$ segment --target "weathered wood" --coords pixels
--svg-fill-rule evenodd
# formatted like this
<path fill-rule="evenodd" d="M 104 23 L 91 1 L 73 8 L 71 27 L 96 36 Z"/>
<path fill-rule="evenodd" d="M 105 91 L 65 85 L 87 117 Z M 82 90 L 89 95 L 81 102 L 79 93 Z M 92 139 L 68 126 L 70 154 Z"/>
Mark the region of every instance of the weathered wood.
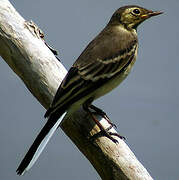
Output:
<path fill-rule="evenodd" d="M 54 55 L 45 44 L 40 35 L 39 30 L 33 23 L 27 22 L 21 17 L 13 7 L 8 0 L 0 0 L 0 55 L 17 75 L 21 78 L 29 90 L 46 109 L 48 108 L 59 85 L 67 72 L 61 63 L 56 59 Z M 148 172 L 136 158 L 132 151 L 128 147 L 123 140 L 117 138 L 120 143 L 115 144 L 110 140 L 105 137 L 98 138 L 95 142 L 91 142 L 88 137 L 100 131 L 98 128 L 93 122 L 87 114 L 80 108 L 70 119 L 65 119 L 61 125 L 61 127 L 66 134 L 75 144 L 91 163 L 97 171 L 103 180 L 117 180 L 121 179 L 142 180 L 150 180 L 152 179 Z M 104 127 L 108 127 L 109 125 L 106 120 L 99 118 Z M 111 131 L 115 131 L 113 128 Z M 63 177 L 59 177 L 60 180 Z"/>

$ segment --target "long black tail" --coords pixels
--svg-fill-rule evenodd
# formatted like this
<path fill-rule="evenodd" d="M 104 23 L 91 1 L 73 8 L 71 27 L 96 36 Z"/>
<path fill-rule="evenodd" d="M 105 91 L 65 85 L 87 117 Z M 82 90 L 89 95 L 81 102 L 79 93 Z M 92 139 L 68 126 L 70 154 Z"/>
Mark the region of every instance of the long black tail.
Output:
<path fill-rule="evenodd" d="M 38 135 L 33 143 L 22 161 L 16 171 L 18 175 L 22 175 L 32 167 L 38 158 L 48 142 L 54 133 L 55 131 L 58 127 L 60 123 L 63 119 L 66 114 L 66 112 L 64 112 L 60 117 L 56 115 L 51 114 L 47 122 Z"/>

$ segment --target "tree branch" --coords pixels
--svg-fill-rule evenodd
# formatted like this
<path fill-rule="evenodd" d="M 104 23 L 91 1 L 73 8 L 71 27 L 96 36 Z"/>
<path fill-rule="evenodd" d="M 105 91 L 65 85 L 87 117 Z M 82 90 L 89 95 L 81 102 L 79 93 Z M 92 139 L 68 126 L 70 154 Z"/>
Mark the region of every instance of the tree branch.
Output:
<path fill-rule="evenodd" d="M 59 85 L 67 72 L 61 63 L 56 58 L 50 49 L 45 44 L 42 38 L 40 30 L 32 22 L 28 22 L 23 19 L 12 6 L 8 0 L 1 0 L 0 7 L 0 55 L 17 75 L 20 77 L 32 94 L 47 110 Z M 89 116 L 81 109 L 80 109 L 68 119 L 63 120 L 61 127 L 66 134 L 86 157 L 97 171 L 103 180 L 117 180 L 121 179 L 144 180 L 150 180 L 152 179 L 148 172 L 136 158 L 124 141 L 116 137 L 115 137 L 119 142 L 117 145 L 105 137 L 96 138 L 95 142 L 91 142 L 88 137 L 99 132 L 99 128 L 95 125 Z M 99 119 L 105 128 L 110 127 L 106 120 L 98 116 Z M 111 131 L 116 132 L 112 127 Z"/>

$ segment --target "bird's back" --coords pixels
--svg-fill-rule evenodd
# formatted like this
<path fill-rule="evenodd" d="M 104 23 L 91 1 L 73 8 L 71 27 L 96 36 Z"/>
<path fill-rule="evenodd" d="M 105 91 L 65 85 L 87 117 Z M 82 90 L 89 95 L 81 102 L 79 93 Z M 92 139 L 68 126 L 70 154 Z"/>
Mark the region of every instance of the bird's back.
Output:
<path fill-rule="evenodd" d="M 122 25 L 118 24 L 113 24 L 115 25 L 108 25 L 95 37 L 88 45 L 75 62 L 73 66 L 76 67 L 83 67 L 87 65 L 88 63 L 92 63 L 96 61 L 96 59 L 106 60 L 116 58 L 114 57 L 118 56 L 131 47 L 131 43 L 132 45 L 138 43 L 137 34 L 135 30 L 127 31 Z"/>

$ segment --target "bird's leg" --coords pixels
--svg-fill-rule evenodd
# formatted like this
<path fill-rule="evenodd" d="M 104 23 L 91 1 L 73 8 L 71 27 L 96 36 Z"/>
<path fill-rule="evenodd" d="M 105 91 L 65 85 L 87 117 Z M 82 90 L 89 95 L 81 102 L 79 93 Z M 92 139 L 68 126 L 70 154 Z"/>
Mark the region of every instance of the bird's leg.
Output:
<path fill-rule="evenodd" d="M 112 128 L 113 127 L 117 128 L 117 127 L 114 123 L 113 124 L 107 115 L 104 111 L 97 107 L 92 104 L 91 104 L 88 106 L 98 114 L 102 116 L 103 118 L 107 120 L 107 121 L 111 126 L 107 129 L 105 130 L 108 131 Z M 118 136 L 120 138 L 125 140 L 126 138 L 125 137 L 120 135 L 121 134 L 116 133 L 108 132 L 110 136 L 111 135 Z"/>
<path fill-rule="evenodd" d="M 113 123 L 111 121 L 105 112 L 101 109 L 97 107 L 92 104 L 90 104 L 89 107 L 94 110 L 97 114 L 101 115 L 105 120 L 106 118 L 106 121 L 111 125 L 107 130 L 106 128 L 107 131 L 111 129 L 113 127 L 117 128 L 117 126 Z M 122 136 L 117 133 L 115 133 L 109 132 L 110 135 L 114 135 L 120 137 L 120 138 L 125 140 L 126 138 L 123 136 Z"/>
<path fill-rule="evenodd" d="M 113 123 L 111 121 L 107 115 L 104 111 L 97 107 L 92 104 L 91 104 L 88 106 L 98 114 L 100 115 L 105 119 L 106 119 L 109 124 L 113 127 L 117 128 L 117 126 Z"/>
<path fill-rule="evenodd" d="M 101 131 L 98 133 L 92 136 L 92 139 L 96 139 L 96 138 L 101 136 L 105 136 L 111 140 L 115 143 L 118 143 L 118 141 L 112 137 L 112 135 L 117 136 L 122 139 L 126 139 L 122 136 L 120 136 L 120 135 L 116 133 L 108 132 L 112 127 L 112 125 L 108 128 L 106 130 L 96 118 L 93 113 L 90 109 L 91 101 L 89 101 L 84 104 L 83 105 L 84 110 L 89 113 L 95 123 L 97 124 Z"/>
<path fill-rule="evenodd" d="M 93 113 L 93 112 L 90 111 L 89 106 L 84 108 L 86 112 L 88 112 L 89 113 L 93 120 L 98 126 L 100 128 L 100 132 L 93 136 L 92 137 L 91 139 L 93 139 L 91 140 L 95 139 L 100 136 L 103 135 L 107 137 L 113 141 L 114 143 L 118 143 L 118 141 L 111 136 L 108 131 L 110 129 L 111 129 L 112 126 L 111 125 L 108 129 L 104 129 L 104 128 L 101 124 L 96 118 Z"/>

